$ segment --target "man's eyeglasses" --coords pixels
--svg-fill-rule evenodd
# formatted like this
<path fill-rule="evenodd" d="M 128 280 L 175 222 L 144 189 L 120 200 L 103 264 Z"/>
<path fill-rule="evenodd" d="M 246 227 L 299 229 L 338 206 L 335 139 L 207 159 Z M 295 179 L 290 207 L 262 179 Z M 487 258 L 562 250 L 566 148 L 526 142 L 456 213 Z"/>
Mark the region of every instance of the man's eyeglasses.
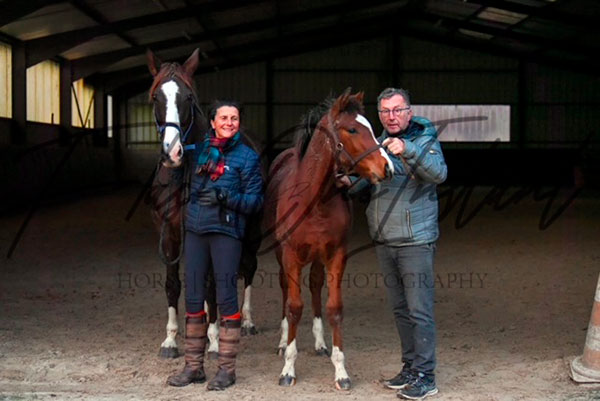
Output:
<path fill-rule="evenodd" d="M 404 111 L 406 110 L 410 110 L 410 107 L 406 107 L 404 108 L 394 108 L 393 110 L 385 109 L 378 110 L 379 114 L 380 114 L 383 116 L 388 117 L 390 114 L 398 116 Z"/>

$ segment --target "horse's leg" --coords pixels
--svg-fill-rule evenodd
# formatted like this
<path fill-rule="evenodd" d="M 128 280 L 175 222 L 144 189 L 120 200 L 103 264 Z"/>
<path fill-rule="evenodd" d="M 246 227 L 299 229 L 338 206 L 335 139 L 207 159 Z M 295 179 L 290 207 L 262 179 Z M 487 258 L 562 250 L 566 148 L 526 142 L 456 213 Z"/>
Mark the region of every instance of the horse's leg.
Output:
<path fill-rule="evenodd" d="M 207 335 L 209 340 L 208 355 L 208 359 L 217 359 L 219 350 L 218 343 L 219 328 L 217 322 L 216 286 L 214 278 L 212 267 L 209 268 L 206 282 L 208 287 L 206 293 L 205 309 L 208 314 L 208 319 L 209 325 Z"/>
<path fill-rule="evenodd" d="M 324 332 L 323 327 L 321 305 L 322 307 L 321 296 L 324 279 L 324 267 L 322 263 L 318 262 L 314 262 L 312 265 L 310 270 L 309 283 L 311 295 L 313 314 L 313 321 L 312 332 L 315 339 L 315 350 L 318 356 L 330 356 L 324 339 Z"/>
<path fill-rule="evenodd" d="M 279 356 L 283 356 L 285 352 L 287 346 L 288 334 L 288 322 L 286 316 L 286 308 L 288 289 L 288 282 L 284 271 L 282 262 L 281 257 L 281 249 L 277 249 L 276 252 L 277 258 L 280 265 L 279 280 L 280 286 L 282 293 L 282 318 L 280 326 L 281 328 L 281 334 L 277 352 Z"/>
<path fill-rule="evenodd" d="M 258 334 L 252 319 L 251 297 L 252 287 L 252 282 L 257 269 L 256 249 L 251 245 L 244 243 L 242 250 L 242 254 L 240 268 L 240 274 L 244 280 L 244 297 L 242 307 L 242 313 L 241 336 Z"/>
<path fill-rule="evenodd" d="M 168 321 L 166 327 L 167 337 L 162 343 L 160 349 L 159 356 L 163 358 L 177 358 L 179 354 L 177 346 L 176 339 L 178 332 L 178 323 L 177 319 L 178 309 L 178 302 L 181 291 L 181 282 L 179 276 L 179 263 L 170 265 L 166 265 L 166 270 L 165 291 L 167 296 L 168 306 Z"/>
<path fill-rule="evenodd" d="M 335 368 L 335 385 L 338 390 L 349 390 L 351 386 L 351 381 L 345 368 L 345 359 L 343 351 L 342 335 L 343 305 L 341 287 L 341 282 L 345 267 L 345 251 L 344 247 L 340 247 L 337 251 L 328 267 L 327 281 L 329 293 L 326 307 L 328 320 L 332 328 L 333 335 L 331 360 Z"/>
<path fill-rule="evenodd" d="M 245 237 L 243 241 L 240 269 L 240 275 L 244 280 L 244 299 L 242 309 L 242 322 L 241 335 L 253 335 L 257 334 L 257 330 L 253 322 L 251 314 L 252 310 L 251 305 L 251 296 L 253 279 L 257 270 L 258 265 L 257 254 L 261 245 L 262 237 L 261 224 L 263 217 L 263 213 L 261 212 L 249 216 L 246 223 L 246 228 Z"/>
<path fill-rule="evenodd" d="M 241 336 L 256 335 L 258 332 L 253 322 L 252 317 L 251 299 L 252 285 L 250 284 L 246 284 L 246 280 L 244 280 L 245 284 L 244 293 L 244 297 L 242 309 L 242 319 Z"/>
<path fill-rule="evenodd" d="M 302 315 L 303 303 L 301 293 L 301 271 L 302 267 L 295 259 L 294 255 L 287 255 L 284 250 L 283 260 L 285 268 L 286 280 L 288 286 L 286 308 L 286 314 L 288 325 L 289 323 L 287 346 L 285 352 L 285 362 L 279 380 L 279 385 L 284 386 L 291 386 L 296 383 L 295 364 L 297 353 L 296 337 L 298 324 Z"/>

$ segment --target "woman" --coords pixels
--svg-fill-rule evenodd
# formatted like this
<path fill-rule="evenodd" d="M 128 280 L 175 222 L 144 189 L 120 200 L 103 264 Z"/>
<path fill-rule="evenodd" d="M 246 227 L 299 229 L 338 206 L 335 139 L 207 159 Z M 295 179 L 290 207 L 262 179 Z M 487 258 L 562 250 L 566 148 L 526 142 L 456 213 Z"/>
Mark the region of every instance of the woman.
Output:
<path fill-rule="evenodd" d="M 237 297 L 237 276 L 240 260 L 243 234 L 245 229 L 246 215 L 258 212 L 263 204 L 263 183 L 260 166 L 259 156 L 255 150 L 243 142 L 240 130 L 240 105 L 231 101 L 216 101 L 209 115 L 212 128 L 194 154 L 189 203 L 186 208 L 185 223 L 186 230 L 184 251 L 185 263 L 185 293 L 186 311 L 185 366 L 182 372 L 167 379 L 168 384 L 175 386 L 184 386 L 194 382 L 201 383 L 206 380 L 203 364 L 208 325 L 204 308 L 206 287 L 205 283 L 208 270 L 212 265 L 216 286 L 217 300 L 220 316 L 218 370 L 216 376 L 208 383 L 207 390 L 222 390 L 235 383 L 235 362 L 239 346 L 241 323 Z"/>

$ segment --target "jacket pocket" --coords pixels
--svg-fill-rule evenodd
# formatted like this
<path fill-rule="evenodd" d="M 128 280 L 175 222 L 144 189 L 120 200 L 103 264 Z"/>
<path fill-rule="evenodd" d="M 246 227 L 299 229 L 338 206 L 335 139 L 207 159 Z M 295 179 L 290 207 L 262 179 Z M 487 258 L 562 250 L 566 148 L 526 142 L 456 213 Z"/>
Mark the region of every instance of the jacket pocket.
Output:
<path fill-rule="evenodd" d="M 408 238 L 412 239 L 413 237 L 413 232 L 411 218 L 411 213 L 410 209 L 406 209 L 405 214 L 406 212 L 406 225 L 408 232 Z"/>
<path fill-rule="evenodd" d="M 377 209 L 371 210 L 371 214 L 368 214 L 370 231 L 372 236 L 375 241 L 395 242 L 406 243 L 413 241 L 415 232 L 414 233 L 413 221 L 415 217 L 410 209 L 400 208 L 394 213 L 383 213 Z"/>

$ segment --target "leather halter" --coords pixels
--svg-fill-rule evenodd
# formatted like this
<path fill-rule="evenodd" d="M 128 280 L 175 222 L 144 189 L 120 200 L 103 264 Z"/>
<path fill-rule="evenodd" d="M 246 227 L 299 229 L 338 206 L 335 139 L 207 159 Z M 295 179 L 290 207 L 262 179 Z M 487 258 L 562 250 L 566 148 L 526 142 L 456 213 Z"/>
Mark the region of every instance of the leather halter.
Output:
<path fill-rule="evenodd" d="M 335 146 L 336 171 L 342 171 L 345 175 L 349 175 L 353 173 L 356 166 L 359 163 L 368 156 L 379 149 L 383 149 L 383 146 L 379 143 L 369 148 L 356 157 L 352 156 L 345 148 L 335 127 L 335 124 L 332 122 L 330 117 L 328 117 L 328 124 L 332 129 L 326 129 L 327 133 L 332 135 L 335 143 L 334 148 Z M 342 161 L 342 156 L 345 156 L 350 162 L 350 167 L 346 168 Z"/>
<path fill-rule="evenodd" d="M 190 123 L 184 133 L 181 126 L 179 123 L 169 122 L 165 122 L 163 125 L 159 124 L 157 115 L 156 111 L 156 107 L 154 107 L 154 119 L 158 134 L 162 138 L 167 127 L 175 128 L 178 132 L 178 136 L 180 137 L 180 141 L 183 145 L 184 152 L 186 150 L 196 149 L 194 144 L 185 145 L 190 132 L 195 122 L 195 112 L 197 111 L 202 114 L 202 110 L 198 106 L 195 98 L 193 94 L 189 94 L 188 98 L 191 102 L 190 103 L 190 111 L 191 119 Z M 167 151 L 167 155 L 169 153 L 170 149 L 176 141 L 173 141 L 170 147 Z"/>

